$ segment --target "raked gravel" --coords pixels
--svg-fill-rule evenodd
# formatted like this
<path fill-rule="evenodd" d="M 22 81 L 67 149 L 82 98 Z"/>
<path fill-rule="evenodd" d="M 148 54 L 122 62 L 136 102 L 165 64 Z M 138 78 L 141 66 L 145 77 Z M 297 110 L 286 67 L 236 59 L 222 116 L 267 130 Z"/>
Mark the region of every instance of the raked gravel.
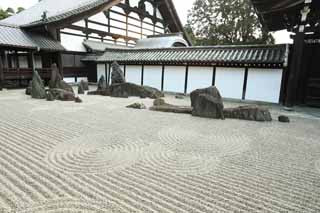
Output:
<path fill-rule="evenodd" d="M 217 120 L 198 118 L 187 115 L 156 112 L 145 110 L 127 109 L 127 105 L 137 102 L 141 102 L 148 106 L 152 106 L 152 100 L 135 98 L 121 99 L 106 97 L 82 95 L 83 103 L 79 104 L 71 102 L 47 102 L 43 100 L 33 100 L 24 94 L 23 90 L 0 91 L 0 212 L 150 212 L 320 212 L 320 120 L 303 112 L 290 114 L 291 124 L 285 124 L 275 121 L 278 115 L 282 113 L 279 107 L 273 106 L 271 110 L 275 120 L 270 123 L 263 123 L 233 120 Z M 182 100 L 169 96 L 166 101 L 173 104 L 190 105 L 188 97 Z M 237 103 L 227 103 L 226 106 L 237 106 Z"/>

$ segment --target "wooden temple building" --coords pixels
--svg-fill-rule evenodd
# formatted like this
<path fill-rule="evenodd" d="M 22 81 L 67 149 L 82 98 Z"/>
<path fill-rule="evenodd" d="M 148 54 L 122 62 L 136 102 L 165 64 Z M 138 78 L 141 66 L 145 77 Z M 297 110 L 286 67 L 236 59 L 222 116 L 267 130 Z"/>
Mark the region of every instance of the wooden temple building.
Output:
<path fill-rule="evenodd" d="M 189 93 L 195 89 L 213 85 L 217 86 L 225 98 L 291 104 L 309 103 L 309 97 L 315 102 L 317 95 L 309 95 L 307 87 L 300 91 L 300 84 L 312 85 L 318 77 L 308 68 L 299 71 L 295 64 L 300 53 L 295 53 L 302 43 L 291 46 L 287 44 L 279 45 L 219 46 L 197 47 L 193 46 L 184 30 L 172 0 L 43 0 L 34 6 L 16 15 L 10 17 L 0 22 L 0 87 L 26 86 L 31 78 L 33 70 L 37 70 L 44 80 L 48 80 L 51 72 L 50 68 L 53 63 L 57 64 L 61 73 L 67 81 L 76 81 L 84 78 L 91 82 L 96 82 L 101 75 L 110 81 L 111 71 L 110 64 L 116 60 L 122 67 L 125 73 L 127 81 L 139 84 L 152 86 L 164 91 L 180 93 Z M 263 24 L 271 30 L 289 28 L 287 22 L 297 15 L 289 8 L 290 13 L 279 11 L 279 16 L 283 17 L 282 22 L 271 21 L 274 16 L 271 12 L 266 14 L 268 4 L 261 0 L 252 0 Z M 302 54 L 310 56 L 298 63 L 312 65 L 304 61 L 317 56 L 310 52 L 312 48 L 317 50 L 317 43 L 313 36 L 307 35 L 303 40 L 307 50 Z M 301 97 L 308 93 L 307 98 L 300 101 L 290 93 L 296 90 L 300 92 Z M 300 4 L 294 5 L 295 11 L 299 13 Z M 302 73 L 310 72 L 311 74 L 297 78 Z M 295 29 L 293 21 L 290 28 Z M 312 12 L 313 4 L 309 4 Z M 312 68 L 317 69 L 314 64 Z M 274 22 L 278 25 L 273 26 Z"/>
<path fill-rule="evenodd" d="M 289 107 L 298 104 L 305 104 L 313 106 L 320 106 L 320 69 L 319 65 L 320 55 L 320 0 L 279 0 L 275 1 L 265 0 L 252 0 L 262 24 L 270 31 L 284 30 L 285 29 L 293 33 L 292 37 L 294 42 L 290 50 L 290 57 L 287 75 L 285 81 L 285 105 Z"/>

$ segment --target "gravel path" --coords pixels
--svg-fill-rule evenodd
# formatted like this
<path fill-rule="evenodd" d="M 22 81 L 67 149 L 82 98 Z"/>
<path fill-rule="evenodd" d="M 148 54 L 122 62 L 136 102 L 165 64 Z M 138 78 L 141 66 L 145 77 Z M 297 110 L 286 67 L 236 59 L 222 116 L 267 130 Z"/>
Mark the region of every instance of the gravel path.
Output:
<path fill-rule="evenodd" d="M 126 99 L 117 99 L 95 96 L 81 96 L 85 103 L 49 102 L 41 100 L 32 100 L 23 94 L 23 90 L 0 91 L 0 212 L 191 212 L 320 212 L 320 119 L 309 114 L 299 113 L 291 113 L 292 124 L 284 124 L 276 122 L 262 123 L 233 120 L 216 120 L 197 118 L 188 115 L 164 113 L 141 110 L 128 109 L 124 106 L 139 101 L 151 106 L 153 100 L 132 98 Z M 188 105 L 189 99 L 179 100 L 168 96 L 167 101 L 174 104 Z M 272 112 L 274 118 L 281 113 L 278 107 L 273 107 Z M 227 106 L 233 106 L 238 104 L 228 102 Z"/>

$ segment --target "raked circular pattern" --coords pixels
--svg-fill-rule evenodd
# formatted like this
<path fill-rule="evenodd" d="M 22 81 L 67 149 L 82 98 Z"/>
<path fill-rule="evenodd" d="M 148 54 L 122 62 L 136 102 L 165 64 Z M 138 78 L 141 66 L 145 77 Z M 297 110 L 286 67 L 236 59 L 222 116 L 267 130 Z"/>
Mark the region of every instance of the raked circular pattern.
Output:
<path fill-rule="evenodd" d="M 159 132 L 160 143 L 158 148 L 146 154 L 145 162 L 158 170 L 165 170 L 171 173 L 187 175 L 205 174 L 215 169 L 223 157 L 237 155 L 249 149 L 250 138 L 240 134 L 220 135 L 218 132 L 205 134 L 201 134 L 191 129 L 179 127 L 173 127 L 171 128 L 165 128 Z"/>
<path fill-rule="evenodd" d="M 87 174 L 97 174 L 120 170 L 129 167 L 137 162 L 141 153 L 149 144 L 139 141 L 131 141 L 118 135 L 110 135 L 92 134 L 72 139 L 73 140 L 60 144 L 49 152 L 47 159 L 48 163 L 57 169 L 63 172 Z"/>
<path fill-rule="evenodd" d="M 77 213 L 82 212 L 91 213 L 95 213 L 99 212 L 102 213 L 121 212 L 125 212 L 120 209 L 106 202 L 97 202 L 85 200 L 82 201 L 78 200 L 56 200 L 52 201 L 48 201 L 29 207 L 25 208 L 22 210 L 17 210 L 14 212 L 21 213 L 45 213 L 52 212 L 56 213 L 60 212 Z"/>

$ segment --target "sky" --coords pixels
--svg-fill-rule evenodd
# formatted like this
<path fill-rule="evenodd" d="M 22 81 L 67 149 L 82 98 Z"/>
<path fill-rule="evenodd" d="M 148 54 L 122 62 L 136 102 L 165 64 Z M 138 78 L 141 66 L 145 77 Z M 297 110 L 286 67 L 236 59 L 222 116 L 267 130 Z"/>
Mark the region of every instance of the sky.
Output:
<path fill-rule="evenodd" d="M 193 3 L 196 0 L 173 0 L 181 20 L 184 25 L 187 22 L 188 12 L 191 8 Z M 8 8 L 6 7 L 11 7 L 15 9 L 15 10 L 20 6 L 26 8 L 28 8 L 38 2 L 38 0 L 0 0 L 0 7 L 4 9 Z M 275 33 L 274 34 L 274 35 L 276 39 L 276 43 L 280 44 L 281 43 L 291 43 L 289 36 L 289 34 L 285 31 L 280 31 Z"/>

